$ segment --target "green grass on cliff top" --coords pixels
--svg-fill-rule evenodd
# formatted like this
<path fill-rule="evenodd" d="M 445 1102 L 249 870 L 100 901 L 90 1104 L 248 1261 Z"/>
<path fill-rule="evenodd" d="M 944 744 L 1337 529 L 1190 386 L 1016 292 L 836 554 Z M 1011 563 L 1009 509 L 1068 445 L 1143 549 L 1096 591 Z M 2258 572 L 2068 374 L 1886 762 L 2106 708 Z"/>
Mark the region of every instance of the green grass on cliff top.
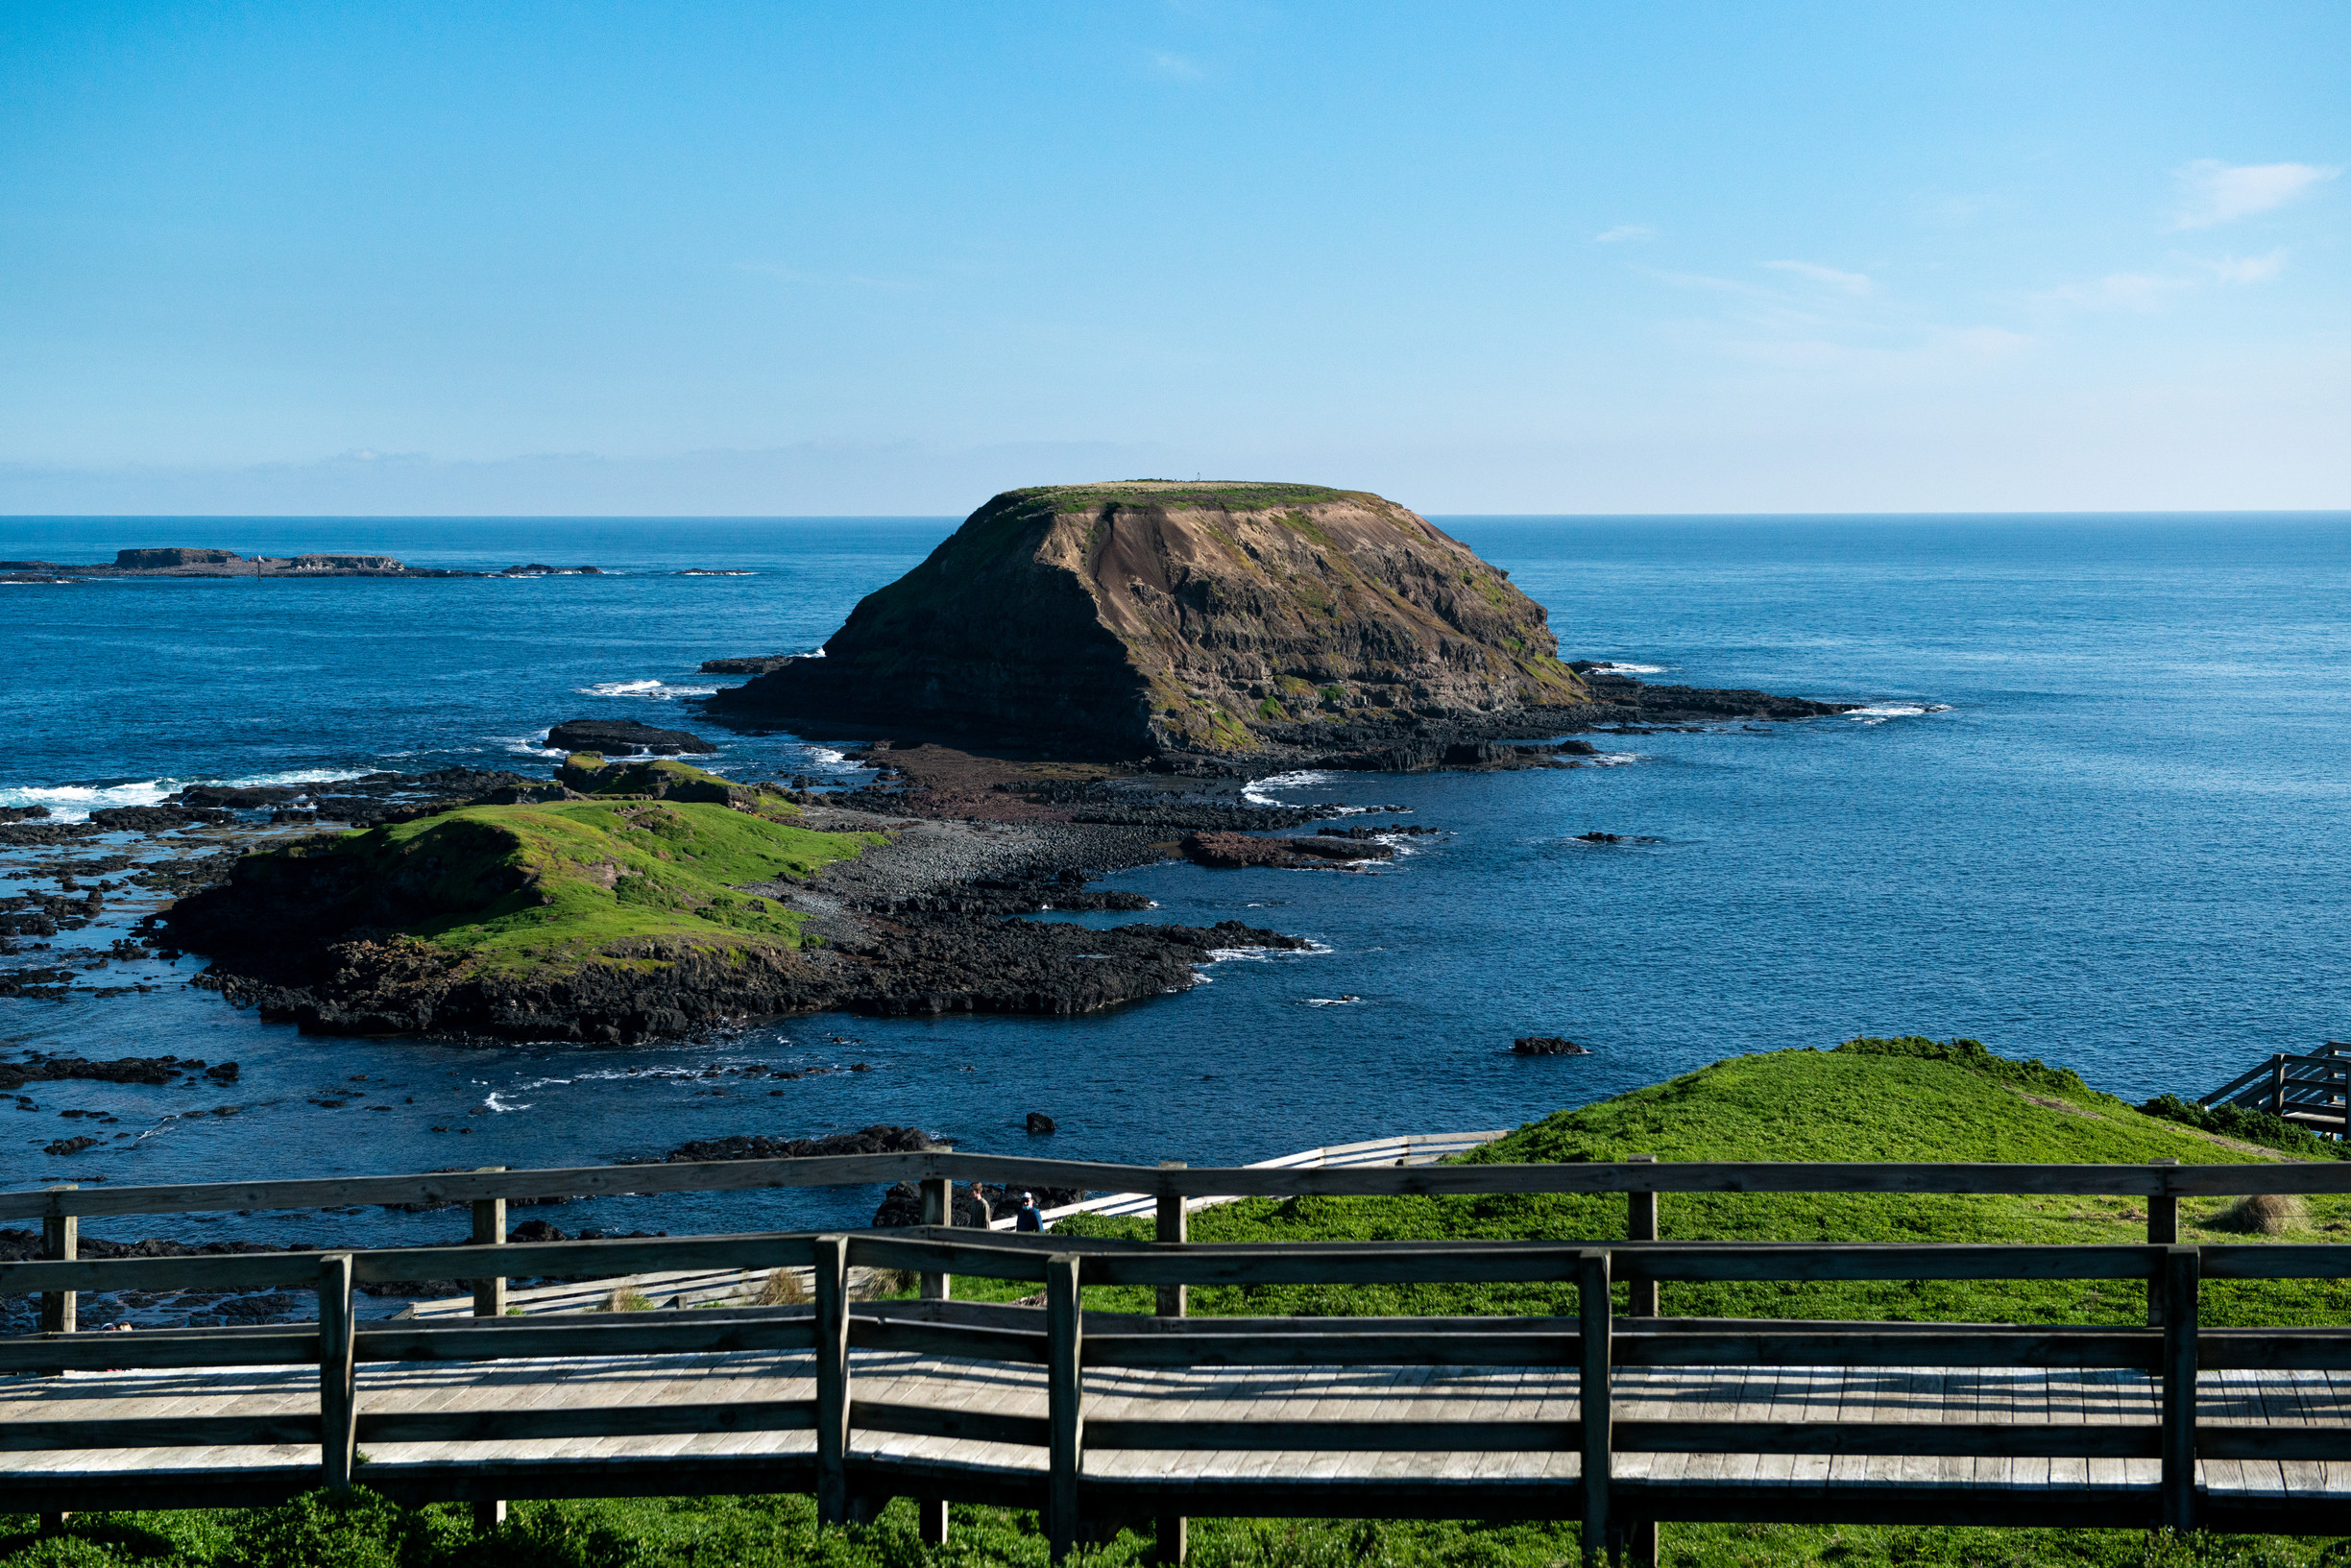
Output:
<path fill-rule="evenodd" d="M 1647 1152 L 1668 1161 L 1967 1161 L 2136 1164 L 2169 1156 L 2191 1164 L 2275 1160 L 2276 1152 L 2224 1141 L 2143 1114 L 2064 1071 L 1941 1046 L 1942 1059 L 1906 1053 L 1926 1042 L 1867 1042 L 1858 1049 L 1790 1050 L 1727 1059 L 1684 1076 L 1532 1122 L 1468 1158 L 1477 1161 L 1609 1161 Z M 1957 1242 L 2144 1242 L 2144 1202 L 2122 1198 L 1741 1194 L 1661 1195 L 1660 1233 L 1667 1239 Z M 1663 1307 L 1680 1315 L 2033 1322 L 2144 1322 L 2144 1287 L 2135 1281 L 1665 1284 Z M 1627 1233 L 1623 1196 L 1496 1196 L 1252 1199 L 1201 1211 L 1191 1219 L 1195 1240 L 1620 1239 Z M 1572 1288 L 1533 1285 L 1220 1288 L 1194 1291 L 1195 1311 L 1207 1314 L 1572 1314 Z M 2351 1322 L 2351 1288 L 2330 1281 L 2208 1282 L 2205 1319 L 2216 1324 Z M 2280 1239 L 2342 1241 L 2351 1228 L 2351 1198 L 2312 1198 L 2306 1223 Z M 2260 1241 L 2213 1228 L 2228 1200 L 2183 1200 L 2183 1241 Z M 1151 1311 L 1148 1290 L 1090 1289 L 1087 1302 L 1105 1310 Z M 1079 1218 L 1061 1223 L 1069 1233 L 1147 1237 L 1148 1222 Z M 971 1295 L 993 1295 L 985 1282 L 971 1280 Z"/>
<path fill-rule="evenodd" d="M 487 966 L 512 968 L 589 957 L 618 943 L 640 939 L 799 946 L 800 917 L 764 899 L 736 891 L 740 884 L 784 879 L 799 880 L 883 840 L 878 834 L 825 833 L 715 804 L 630 801 L 470 808 L 345 836 L 326 852 L 367 857 L 375 875 L 396 880 L 444 912 L 407 927 L 404 933 L 465 953 Z"/>
<path fill-rule="evenodd" d="M 1016 498 L 1025 502 L 1046 502 L 1056 512 L 1074 511 L 1108 502 L 1173 508 L 1210 507 L 1248 511 L 1353 499 L 1376 500 L 1372 493 L 1289 482 L 1135 480 L 1076 485 L 1028 487 L 1003 494 L 999 500 Z"/>

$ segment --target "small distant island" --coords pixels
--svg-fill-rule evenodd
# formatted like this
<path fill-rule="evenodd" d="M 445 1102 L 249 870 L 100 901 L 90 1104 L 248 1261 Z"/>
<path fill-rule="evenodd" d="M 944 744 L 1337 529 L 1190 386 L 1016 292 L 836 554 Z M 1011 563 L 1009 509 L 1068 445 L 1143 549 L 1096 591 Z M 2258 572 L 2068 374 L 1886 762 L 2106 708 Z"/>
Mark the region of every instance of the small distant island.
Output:
<path fill-rule="evenodd" d="M 220 578 L 328 577 L 474 578 L 558 575 L 601 575 L 594 566 L 559 567 L 537 563 L 519 565 L 495 572 L 413 567 L 389 555 L 351 553 L 305 554 L 281 558 L 242 556 L 222 548 L 174 546 L 119 549 L 112 563 L 77 565 L 38 561 L 0 561 L 0 578 L 32 579 L 141 577 Z"/>

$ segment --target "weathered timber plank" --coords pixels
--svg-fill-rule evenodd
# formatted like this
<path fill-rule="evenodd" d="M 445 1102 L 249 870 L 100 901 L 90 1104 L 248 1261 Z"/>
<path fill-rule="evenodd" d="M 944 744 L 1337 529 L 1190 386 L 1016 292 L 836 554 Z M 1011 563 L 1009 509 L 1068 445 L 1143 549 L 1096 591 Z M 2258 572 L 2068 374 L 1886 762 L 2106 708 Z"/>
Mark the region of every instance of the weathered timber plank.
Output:
<path fill-rule="evenodd" d="M 1289 1365 L 1385 1365 L 1398 1363 L 1474 1366 L 1575 1365 L 1581 1358 L 1580 1340 L 1568 1337 L 1491 1333 L 1355 1334 L 1341 1332 L 1227 1335 L 1206 1330 L 1180 1334 L 1086 1335 L 1082 1352 L 1084 1365 L 1144 1367 Z M 1218 1319 L 1195 1319 L 1186 1322 L 1213 1325 Z"/>
<path fill-rule="evenodd" d="M 1744 1421 L 1725 1420 L 1666 1421 L 1619 1419 L 1615 1424 L 1615 1447 L 1624 1452 L 1807 1454 L 1929 1457 L 1951 1455 L 2134 1458 L 2155 1456 L 2160 1429 L 2153 1422 L 2045 1425 L 1923 1420 Z"/>
<path fill-rule="evenodd" d="M 486 1409 L 369 1412 L 364 1407 L 357 1420 L 359 1440 L 390 1443 L 488 1442 L 659 1435 L 684 1433 L 812 1431 L 816 1422 L 812 1399 L 690 1404 L 646 1403 L 616 1406 L 561 1406 L 530 1410 Z"/>
<path fill-rule="evenodd" d="M 2336 1162 L 2153 1168 L 2099 1165 L 1734 1162 L 1424 1166 L 1160 1168 L 934 1151 L 924 1153 L 401 1175 L 0 1194 L 0 1218 L 256 1209 L 311 1209 L 356 1205 L 751 1190 L 779 1187 L 882 1184 L 938 1177 L 1129 1193 L 1142 1196 L 1351 1195 L 1534 1193 L 1810 1192 L 2150 1195 L 2234 1195 L 2256 1192 L 2351 1193 L 2351 1170 Z"/>
<path fill-rule="evenodd" d="M 2022 1327 L 2012 1332 L 1914 1333 L 1881 1336 L 1862 1330 L 1818 1334 L 1796 1329 L 1779 1333 L 1658 1333 L 1621 1336 L 1617 1342 L 1617 1361 L 1624 1365 L 1740 1365 L 1755 1364 L 1910 1366 L 1924 1363 L 1968 1366 L 2084 1366 L 2147 1369 L 2160 1352 L 2160 1336 L 2144 1331 L 2119 1330 L 2103 1333 L 2052 1335 Z"/>
<path fill-rule="evenodd" d="M 1390 1451 L 1479 1452 L 1563 1447 L 1578 1440 L 1581 1429 L 1576 1420 L 1492 1419 L 1466 1415 L 1448 1420 L 1410 1420 L 1279 1418 L 1210 1420 L 1088 1416 L 1086 1434 L 1088 1448 L 1181 1452 L 1239 1452 L 1316 1449 L 1348 1454 Z"/>
<path fill-rule="evenodd" d="M 851 1402 L 850 1420 L 855 1431 L 953 1438 L 1043 1448 L 1050 1442 L 1049 1421 L 1043 1416 L 1007 1414 L 979 1410 L 957 1410 L 906 1402 L 859 1398 Z"/>
<path fill-rule="evenodd" d="M 849 1325 L 850 1344 L 857 1349 L 913 1353 L 986 1360 L 1043 1363 L 1047 1356 L 1047 1341 L 1041 1326 L 1033 1330 L 912 1321 L 897 1318 L 868 1318 L 852 1313 Z"/>
<path fill-rule="evenodd" d="M 321 1436 L 321 1419 L 314 1410 L 310 1413 L 148 1416 L 81 1419 L 0 1420 L 0 1452 L 37 1452 L 120 1448 L 170 1449 L 222 1446 L 294 1444 L 317 1446 Z"/>
<path fill-rule="evenodd" d="M 114 1369 L 138 1370 L 315 1363 L 319 1353 L 316 1328 L 288 1325 L 258 1332 L 221 1329 L 160 1331 L 125 1336 L 89 1332 L 69 1336 L 13 1338 L 0 1341 L 0 1373 L 21 1373 L 52 1368 L 92 1371 Z"/>
<path fill-rule="evenodd" d="M 805 1317 L 758 1319 L 727 1318 L 716 1313 L 689 1312 L 674 1314 L 616 1314 L 600 1318 L 473 1320 L 412 1326 L 400 1319 L 392 1326 L 361 1330 L 355 1337 L 357 1358 L 364 1362 L 457 1360 L 794 1350 L 811 1348 L 815 1338 L 812 1319 Z"/>

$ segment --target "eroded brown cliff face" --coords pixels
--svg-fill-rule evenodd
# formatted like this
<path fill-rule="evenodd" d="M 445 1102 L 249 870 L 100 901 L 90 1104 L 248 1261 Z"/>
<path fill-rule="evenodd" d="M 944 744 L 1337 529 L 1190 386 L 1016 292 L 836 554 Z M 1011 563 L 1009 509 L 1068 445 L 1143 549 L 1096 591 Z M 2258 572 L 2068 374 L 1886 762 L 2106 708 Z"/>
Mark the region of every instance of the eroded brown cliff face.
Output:
<path fill-rule="evenodd" d="M 1010 491 L 991 500 L 911 573 L 862 600 L 818 660 L 799 660 L 720 698 L 726 708 L 872 725 L 897 724 L 1078 739 L 1112 753 L 1235 753 L 1326 746 L 1340 732 L 1505 718 L 1515 712 L 1585 704 L 1586 683 L 1559 660 L 1544 611 L 1462 544 L 1407 509 L 1373 495 L 1297 485 L 1139 482 Z"/>

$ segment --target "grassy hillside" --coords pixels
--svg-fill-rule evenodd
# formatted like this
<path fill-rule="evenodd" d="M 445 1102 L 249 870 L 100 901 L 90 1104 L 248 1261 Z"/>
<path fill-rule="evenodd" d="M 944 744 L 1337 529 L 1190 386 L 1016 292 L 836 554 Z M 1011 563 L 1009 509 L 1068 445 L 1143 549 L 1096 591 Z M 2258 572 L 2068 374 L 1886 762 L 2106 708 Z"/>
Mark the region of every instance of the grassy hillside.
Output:
<path fill-rule="evenodd" d="M 1793 1050 L 1730 1059 L 1653 1087 L 1543 1119 L 1466 1158 L 1484 1162 L 1619 1160 L 1642 1151 L 1665 1160 L 1929 1160 L 2136 1164 L 2169 1156 L 2190 1164 L 2275 1160 L 2276 1151 L 2204 1134 L 2090 1089 L 2072 1073 L 1945 1045 L 1940 1057 L 1913 1054 L 1921 1042 L 1858 1042 L 1834 1051 Z M 2144 1203 L 2124 1198 L 1669 1194 L 1660 1199 L 1660 1234 L 1668 1239 L 1903 1242 L 2137 1242 L 2145 1240 Z M 1683 1315 L 2098 1322 L 2144 1320 L 2144 1290 L 2135 1282 L 1948 1282 L 1664 1284 L 1662 1309 Z M 1191 1234 L 1201 1241 L 1420 1238 L 1621 1239 L 1626 1233 L 1623 1196 L 1539 1196 L 1251 1199 L 1196 1214 Z M 1542 1313 L 1573 1311 L 1569 1288 L 1418 1286 L 1388 1289 L 1275 1287 L 1195 1291 L 1202 1313 Z M 2351 1290 L 2325 1281 L 2208 1284 L 2206 1320 L 2216 1323 L 2351 1321 Z M 2351 1226 L 2351 1198 L 2315 1199 L 2284 1239 L 2337 1239 Z M 2246 1240 L 2224 1229 L 2227 1199 L 2183 1201 L 2182 1240 Z M 1084 1219 L 1062 1226 L 1091 1234 L 1147 1236 L 1142 1222 Z M 1147 1311 L 1144 1291 L 1104 1291 L 1101 1307 Z"/>
<path fill-rule="evenodd" d="M 2144 1114 L 2060 1069 L 1995 1057 L 1977 1045 L 1907 1039 L 1734 1058 L 1638 1092 L 1531 1122 L 1474 1160 L 1607 1160 L 1645 1151 L 1664 1159 L 2235 1162 L 2280 1158 L 2278 1152 Z M 474 1537 L 457 1508 L 401 1510 L 365 1495 L 343 1516 L 311 1500 L 244 1515 L 153 1514 L 93 1517 L 76 1524 L 86 1539 L 45 1543 L 0 1535 L 0 1568 L 142 1563 L 160 1568 L 685 1568 L 689 1565 L 1038 1565 L 1047 1559 L 1032 1515 L 959 1505 L 949 1547 L 924 1549 L 903 1501 L 870 1525 L 819 1533 L 808 1500 L 796 1497 L 520 1505 L 501 1532 Z M 2078 1565 L 2082 1568 L 2315 1568 L 2346 1560 L 2341 1543 L 2257 1538 L 2174 1540 L 2123 1532 L 1673 1525 L 1663 1531 L 1664 1560 L 1676 1568 Z M 1666 1194 L 1660 1207 L 1666 1237 L 1910 1241 L 2136 1241 L 2144 1236 L 2145 1211 L 2127 1200 Z M 1580 1556 L 1573 1525 L 1401 1522 L 1196 1520 L 1192 1561 L 1200 1568 L 1564 1568 Z M 1201 1241 L 1474 1237 L 1616 1239 L 1625 1233 L 1622 1197 L 1250 1200 L 1196 1214 L 1192 1233 Z M 1665 1310 L 1682 1315 L 2106 1321 L 2143 1321 L 2144 1292 L 2134 1282 L 2045 1285 L 1666 1286 Z M 1541 1288 L 1297 1289 L 1195 1290 L 1197 1314 L 1572 1311 L 1570 1294 Z M 2207 1285 L 2208 1322 L 2344 1321 L 2351 1295 L 2332 1285 Z M 2351 1200 L 2317 1200 L 2282 1240 L 2331 1238 L 2351 1227 Z M 2183 1239 L 2249 1239 L 2222 1230 L 2224 1201 L 2184 1202 Z M 1086 1561 L 1114 1568 L 1149 1561 L 1149 1540 L 1130 1532 Z M 1089 1307 L 1149 1311 L 1147 1291 L 1089 1289 Z M 1001 1300 L 1030 1289 L 962 1277 L 957 1296 Z M 1144 1235 L 1144 1224 L 1065 1220 L 1064 1234 Z"/>

